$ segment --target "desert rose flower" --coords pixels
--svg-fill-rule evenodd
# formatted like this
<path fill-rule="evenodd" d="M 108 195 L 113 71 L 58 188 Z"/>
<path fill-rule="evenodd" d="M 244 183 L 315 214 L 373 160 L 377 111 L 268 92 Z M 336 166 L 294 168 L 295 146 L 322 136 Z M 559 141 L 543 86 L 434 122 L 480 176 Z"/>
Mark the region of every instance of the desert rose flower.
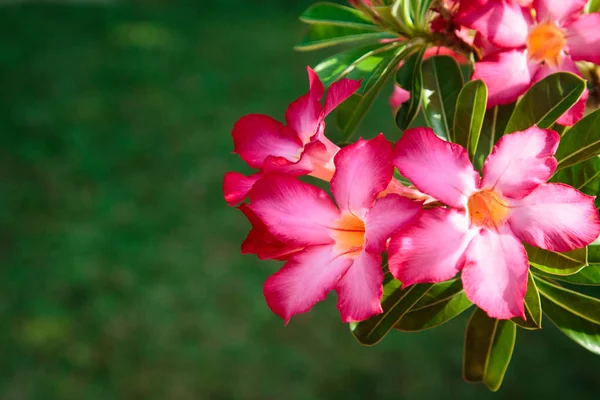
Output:
<path fill-rule="evenodd" d="M 428 128 L 408 129 L 396 145 L 395 166 L 420 190 L 438 199 L 447 206 L 425 210 L 416 223 L 391 239 L 389 246 L 389 267 L 392 274 L 406 285 L 427 282 L 440 282 L 454 277 L 460 270 L 466 296 L 491 317 L 501 319 L 524 316 L 524 297 L 527 289 L 528 257 L 522 242 L 551 251 L 563 252 L 586 246 L 596 239 L 600 233 L 600 224 L 593 197 L 584 194 L 565 184 L 545 182 L 553 175 L 557 165 L 554 155 L 560 138 L 556 132 L 534 126 L 524 131 L 505 135 L 499 140 L 484 164 L 481 178 L 469 160 L 467 151 L 461 146 L 441 140 Z"/>
<path fill-rule="evenodd" d="M 247 176 L 237 172 L 227 172 L 224 181 L 224 195 L 227 202 L 231 205 L 237 204 L 247 197 L 248 192 L 264 173 L 276 172 L 294 175 L 311 175 L 329 182 L 334 172 L 333 158 L 340 148 L 324 137 L 324 118 L 360 87 L 360 81 L 343 79 L 332 84 L 329 89 L 323 106 L 320 101 L 324 94 L 324 88 L 317 74 L 309 67 L 308 72 L 310 87 L 308 92 L 290 104 L 285 115 L 287 126 L 267 115 L 257 114 L 246 115 L 236 122 L 232 134 L 234 142 L 234 150 L 250 167 L 258 169 L 257 173 Z"/>
<path fill-rule="evenodd" d="M 335 159 L 336 171 L 331 181 L 331 191 L 336 201 L 337 206 L 323 190 L 303 182 L 289 175 L 267 174 L 255 184 L 250 193 L 250 203 L 248 207 L 264 224 L 270 233 L 282 243 L 302 250 L 292 254 L 282 269 L 267 279 L 264 288 L 265 299 L 272 311 L 288 322 L 293 315 L 306 312 L 316 303 L 324 299 L 329 291 L 334 290 L 338 293 L 338 306 L 342 320 L 346 322 L 362 320 L 382 312 L 381 305 L 383 274 L 381 267 L 381 256 L 391 235 L 414 220 L 421 213 L 421 202 L 412 201 L 396 194 L 391 194 L 377 200 L 378 194 L 388 186 L 393 174 L 393 148 L 382 135 L 370 140 L 361 140 L 340 150 Z"/>
<path fill-rule="evenodd" d="M 584 60 L 600 64 L 600 13 L 580 14 L 588 0 L 537 0 L 532 3 L 535 14 L 534 20 L 529 8 L 523 7 L 517 1 L 503 0 L 463 0 L 457 18 L 460 23 L 476 30 L 499 50 L 488 55 L 475 65 L 474 79 L 482 79 L 488 87 L 489 92 L 488 107 L 513 102 L 536 82 L 555 72 L 565 71 L 581 75 L 574 61 Z M 588 93 L 587 89 L 578 102 L 557 121 L 564 125 L 572 125 L 583 117 Z"/>

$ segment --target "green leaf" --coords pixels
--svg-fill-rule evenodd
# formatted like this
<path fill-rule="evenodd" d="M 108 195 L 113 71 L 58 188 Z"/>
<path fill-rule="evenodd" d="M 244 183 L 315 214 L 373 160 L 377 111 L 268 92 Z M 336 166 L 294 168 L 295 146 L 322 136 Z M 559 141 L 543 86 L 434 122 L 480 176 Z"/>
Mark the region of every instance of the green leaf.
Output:
<path fill-rule="evenodd" d="M 559 170 L 600 155 L 600 110 L 596 110 L 582 119 L 569 130 L 561 140 L 555 156 L 558 161 L 557 170 Z"/>
<path fill-rule="evenodd" d="M 326 88 L 334 82 L 345 76 L 357 67 L 356 65 L 372 55 L 385 50 L 386 49 L 379 44 L 374 44 L 370 45 L 364 46 L 358 48 L 354 48 L 334 55 L 322 61 L 314 67 L 315 73 L 316 71 Z"/>
<path fill-rule="evenodd" d="M 591 264 L 600 264 L 600 243 L 598 243 L 598 239 L 595 241 L 587 247 L 588 249 L 588 263 Z"/>
<path fill-rule="evenodd" d="M 496 142 L 504 133 L 506 125 L 512 114 L 516 104 L 510 103 L 512 104 L 493 107 L 486 112 L 483 123 L 479 140 L 473 161 L 475 167 L 480 170 L 486 158 L 491 152 Z"/>
<path fill-rule="evenodd" d="M 588 195 L 596 196 L 595 203 L 596 208 L 600 208 L 600 156 L 595 156 L 595 157 L 563 169 L 555 173 L 551 180 L 553 182 L 560 182 L 568 184 Z"/>
<path fill-rule="evenodd" d="M 350 42 L 355 43 L 363 41 L 377 41 L 388 38 L 394 38 L 394 35 L 389 33 L 369 30 L 368 29 L 337 26 L 326 24 L 311 24 L 309 29 L 302 43 L 294 48 L 300 51 L 311 51 L 338 45 Z"/>
<path fill-rule="evenodd" d="M 600 0 L 592 0 L 588 3 L 587 8 L 587 13 L 589 13 L 600 12 Z"/>
<path fill-rule="evenodd" d="M 593 353 L 600 355 L 600 325 L 593 323 L 588 320 L 571 313 L 557 304 L 542 296 L 542 302 L 544 313 L 549 320 L 555 325 L 568 337 L 575 342 Z"/>
<path fill-rule="evenodd" d="M 379 27 L 371 22 L 363 13 L 353 8 L 331 3 L 316 3 L 308 8 L 300 17 L 300 21 L 310 24 L 315 24 L 315 23 L 358 28 L 361 28 L 373 30 L 379 30 Z"/>
<path fill-rule="evenodd" d="M 434 56 L 423 61 L 422 65 L 423 87 L 423 92 L 422 101 L 424 113 L 427 123 L 434 131 L 438 136 L 446 140 L 454 141 L 453 129 L 454 115 L 458 96 L 464 83 L 460 68 L 457 63 L 452 57 L 446 56 Z"/>
<path fill-rule="evenodd" d="M 575 315 L 596 324 L 600 324 L 600 300 L 596 299 L 592 297 L 554 284 L 546 280 L 540 278 L 536 278 L 537 286 L 542 296 L 557 305 Z"/>
<path fill-rule="evenodd" d="M 427 293 L 432 284 L 418 284 L 409 287 L 403 290 L 397 287 L 393 290 L 388 290 L 389 294 L 382 302 L 383 313 L 372 317 L 367 320 L 358 323 L 350 324 L 350 328 L 354 336 L 361 344 L 370 346 L 379 342 L 393 327 L 402 316 Z M 392 280 L 388 285 L 397 285 L 397 281 Z M 386 291 L 384 286 L 384 292 Z"/>
<path fill-rule="evenodd" d="M 450 320 L 469 308 L 472 304 L 467 298 L 463 290 L 460 279 L 453 280 L 433 285 L 427 293 L 398 322 L 394 327 L 399 330 L 408 332 L 424 330 L 438 326 Z"/>
<path fill-rule="evenodd" d="M 512 355 L 516 338 L 516 326 L 513 322 L 506 320 L 500 320 L 489 318 L 483 310 L 477 308 L 471 317 L 466 328 L 463 362 L 463 375 L 465 380 L 469 382 L 482 382 L 492 391 L 497 391 L 501 384 Z"/>
<path fill-rule="evenodd" d="M 406 90 L 410 91 L 410 100 L 401 105 L 398 110 L 395 117 L 396 124 L 402 131 L 407 129 L 418 113 L 422 95 L 422 84 L 423 80 L 422 73 L 422 64 L 425 48 L 422 48 L 419 52 L 407 58 L 402 66 L 396 75 L 396 83 Z"/>
<path fill-rule="evenodd" d="M 467 149 L 471 160 L 473 160 L 475 156 L 486 111 L 486 107 L 488 95 L 487 87 L 483 81 L 479 80 L 475 80 L 467 82 L 460 92 L 457 101 L 454 119 L 454 141 Z"/>
<path fill-rule="evenodd" d="M 348 140 L 353 135 L 385 84 L 400 62 L 406 55 L 406 51 L 399 50 L 379 65 L 377 69 L 367 83 L 365 90 L 365 94 L 361 97 L 359 102 L 355 106 L 354 111 L 350 113 L 346 109 L 341 112 L 348 117 L 345 120 L 338 116 L 338 123 L 344 135 L 344 140 Z M 352 101 L 356 102 L 356 98 Z"/>
<path fill-rule="evenodd" d="M 532 330 L 542 329 L 542 311 L 539 292 L 536 285 L 531 271 L 529 271 L 528 276 L 527 290 L 524 301 L 526 321 L 519 317 L 512 318 L 512 321 L 516 324 L 525 329 Z"/>
<path fill-rule="evenodd" d="M 505 133 L 511 133 L 524 130 L 530 127 L 534 124 L 541 128 L 549 128 L 555 121 L 578 101 L 585 88 L 585 81 L 579 77 L 569 72 L 559 72 L 548 76 L 531 87 L 519 102 L 514 111 L 505 129 Z"/>
<path fill-rule="evenodd" d="M 578 285 L 593 286 L 600 286 L 600 265 L 590 265 L 585 267 L 577 273 L 573 275 L 563 276 L 553 275 L 545 273 L 540 271 L 536 271 L 535 275 L 551 279 L 558 280 L 569 283 Z"/>
<path fill-rule="evenodd" d="M 587 248 L 578 249 L 568 252 L 561 253 L 545 250 L 525 244 L 525 248 L 527 252 L 529 261 L 531 265 L 540 270 L 549 274 L 556 275 L 572 275 L 578 272 L 587 265 Z"/>

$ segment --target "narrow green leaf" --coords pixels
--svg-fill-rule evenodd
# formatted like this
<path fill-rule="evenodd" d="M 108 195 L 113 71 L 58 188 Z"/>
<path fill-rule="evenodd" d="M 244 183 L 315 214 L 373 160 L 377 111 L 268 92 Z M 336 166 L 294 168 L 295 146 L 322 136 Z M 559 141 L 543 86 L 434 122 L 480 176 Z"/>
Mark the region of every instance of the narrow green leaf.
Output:
<path fill-rule="evenodd" d="M 544 272 L 555 275 L 572 275 L 578 272 L 587 265 L 587 248 L 578 249 L 568 252 L 563 253 L 553 252 L 535 247 L 525 244 L 530 264 L 536 268 Z"/>
<path fill-rule="evenodd" d="M 530 88 L 517 105 L 505 129 L 505 133 L 511 133 L 529 128 L 534 124 L 541 128 L 549 128 L 555 121 L 578 101 L 585 88 L 585 81 L 579 77 L 569 72 L 560 72 L 552 74 L 538 82 Z"/>
<path fill-rule="evenodd" d="M 420 7 L 418 11 L 418 21 L 423 21 L 426 19 L 426 15 L 429 10 L 429 8 L 431 5 L 433 0 L 422 0 L 418 3 L 420 3 Z"/>
<path fill-rule="evenodd" d="M 529 271 L 528 276 L 527 290 L 524 301 L 526 321 L 519 317 L 512 318 L 512 321 L 516 324 L 525 329 L 532 330 L 542 329 L 542 311 L 539 292 L 538 290 L 531 271 Z"/>
<path fill-rule="evenodd" d="M 469 308 L 472 304 L 467 298 L 463 290 L 460 279 L 453 280 L 433 285 L 427 293 L 398 322 L 394 327 L 401 331 L 419 331 L 432 328 L 440 325 L 450 320 Z"/>
<path fill-rule="evenodd" d="M 542 296 L 542 302 L 544 313 L 549 320 L 553 323 L 568 337 L 575 342 L 593 353 L 600 355 L 600 325 L 593 323 L 586 319 L 581 318 L 556 304 Z"/>
<path fill-rule="evenodd" d="M 421 102 L 422 92 L 422 62 L 425 48 L 422 48 L 419 52 L 407 58 L 402 66 L 396 75 L 396 83 L 406 90 L 410 91 L 410 99 L 399 108 L 395 116 L 396 124 L 402 131 L 407 129 L 418 113 Z"/>
<path fill-rule="evenodd" d="M 586 10 L 587 8 L 587 13 L 591 13 L 600 12 L 600 0 L 591 0 L 587 5 Z"/>
<path fill-rule="evenodd" d="M 362 12 L 353 8 L 331 3 L 316 3 L 308 8 L 300 17 L 300 20 L 309 24 L 314 24 L 316 23 L 367 29 L 374 30 L 379 30 L 379 27 L 371 22 Z"/>
<path fill-rule="evenodd" d="M 595 203 L 596 208 L 600 208 L 600 156 L 596 156 L 587 160 L 571 166 L 564 168 L 559 171 L 557 171 L 551 179 L 551 182 L 561 182 L 570 185 L 586 194 L 593 196 L 596 196 Z M 600 263 L 600 258 L 598 262 Z"/>
<path fill-rule="evenodd" d="M 406 56 L 406 51 L 399 50 L 394 54 L 380 64 L 369 80 L 366 85 L 366 91 L 354 109 L 354 110 L 345 121 L 338 119 L 338 121 L 344 122 L 339 126 L 344 135 L 344 140 L 350 139 L 362 121 L 378 95 L 389 78 L 403 58 Z"/>
<path fill-rule="evenodd" d="M 480 80 L 474 80 L 466 83 L 460 92 L 457 101 L 454 122 L 454 141 L 467 149 L 471 160 L 473 160 L 476 152 L 483 123 L 485 117 L 488 94 L 487 88 L 484 82 Z"/>
<path fill-rule="evenodd" d="M 516 326 L 513 322 L 506 320 L 498 320 L 489 318 L 483 310 L 477 308 L 471 317 L 466 328 L 463 361 L 463 375 L 465 380 L 469 382 L 482 382 L 492 391 L 497 391 L 501 384 L 512 355 L 516 338 Z"/>
<path fill-rule="evenodd" d="M 571 313 L 596 324 L 600 324 L 600 300 L 594 298 L 563 287 L 558 286 L 546 280 L 540 278 L 536 278 L 536 283 L 541 294 L 550 301 L 567 310 Z"/>
<path fill-rule="evenodd" d="M 545 273 L 539 270 L 534 272 L 534 275 L 544 277 L 550 279 L 557 280 L 569 283 L 578 285 L 593 286 L 600 286 L 600 264 L 590 264 L 589 266 L 585 267 L 575 274 L 566 276 L 553 275 Z"/>
<path fill-rule="evenodd" d="M 506 125 L 512 114 L 515 107 L 514 103 L 507 105 L 497 106 L 487 110 L 484 119 L 479 140 L 473 161 L 475 167 L 480 170 L 486 158 L 491 152 L 495 144 L 504 133 Z"/>
<path fill-rule="evenodd" d="M 575 124 L 561 140 L 555 156 L 558 161 L 557 171 L 599 155 L 600 155 L 600 110 L 596 110 L 585 117 Z"/>
<path fill-rule="evenodd" d="M 588 263 L 591 264 L 596 264 L 596 265 L 600 264 L 600 244 L 598 239 L 596 239 L 593 243 L 588 246 Z"/>
<path fill-rule="evenodd" d="M 363 60 L 380 51 L 385 51 L 385 47 L 382 47 L 381 44 L 371 44 L 373 45 L 362 46 L 358 48 L 354 48 L 334 55 L 325 59 L 314 67 L 315 72 L 317 72 L 325 87 L 329 87 L 334 82 L 345 76 L 357 67 L 355 66 Z"/>
<path fill-rule="evenodd" d="M 424 296 L 433 284 L 417 284 L 404 289 L 398 288 L 391 292 L 382 302 L 383 313 L 372 317 L 370 319 L 350 325 L 351 332 L 359 342 L 364 345 L 374 345 L 380 341 L 393 327 L 402 316 L 409 311 L 411 307 L 419 301 Z M 387 284 L 395 284 L 393 281 Z"/>
<path fill-rule="evenodd" d="M 294 48 L 299 51 L 311 51 L 338 45 L 350 42 L 357 43 L 367 41 L 377 41 L 388 38 L 394 38 L 394 35 L 384 32 L 368 30 L 368 29 L 337 26 L 326 24 L 310 24 L 307 34 L 301 44 Z"/>
<path fill-rule="evenodd" d="M 454 141 L 453 129 L 454 115 L 458 96 L 464 83 L 460 68 L 457 63 L 452 57 L 446 56 L 435 56 L 424 60 L 422 65 L 423 87 L 422 103 L 423 107 L 424 115 L 428 124 L 438 136 L 449 141 Z"/>

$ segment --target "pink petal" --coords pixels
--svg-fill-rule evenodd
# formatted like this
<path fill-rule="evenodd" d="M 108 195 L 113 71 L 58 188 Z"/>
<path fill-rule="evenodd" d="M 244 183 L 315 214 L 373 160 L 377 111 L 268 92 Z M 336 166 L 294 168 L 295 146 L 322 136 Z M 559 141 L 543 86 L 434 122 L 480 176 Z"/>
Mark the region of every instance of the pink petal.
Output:
<path fill-rule="evenodd" d="M 291 162 L 281 157 L 269 157 L 264 161 L 263 170 L 266 172 L 275 172 L 297 176 L 309 174 L 310 175 L 326 181 L 330 181 L 335 171 L 334 158 L 340 148 L 336 146 L 328 147 L 319 140 L 314 140 L 305 146 L 300 158 L 297 162 Z"/>
<path fill-rule="evenodd" d="M 361 84 L 361 80 L 353 80 L 344 78 L 336 82 L 335 82 L 329 87 L 325 101 L 324 116 L 326 116 L 332 111 L 360 88 Z"/>
<path fill-rule="evenodd" d="M 438 207 L 433 209 L 425 210 L 420 218 L 411 226 L 392 237 L 388 248 L 389 260 L 389 269 L 394 276 L 406 285 L 429 282 L 439 282 L 447 280 L 455 276 L 463 266 L 464 260 L 464 252 L 473 236 L 477 234 L 477 230 L 470 230 L 468 218 L 463 212 L 452 209 Z"/>
<path fill-rule="evenodd" d="M 301 247 L 291 246 L 281 241 L 269 232 L 266 226 L 254 213 L 246 204 L 242 204 L 239 208 L 245 215 L 250 223 L 252 224 L 252 228 L 244 242 L 242 243 L 241 250 L 242 254 L 256 254 L 261 259 L 287 259 L 289 255 L 302 249 Z"/>
<path fill-rule="evenodd" d="M 536 17 L 538 21 L 546 21 L 563 23 L 571 21 L 577 18 L 589 0 L 533 0 L 533 7 L 536 12 Z"/>
<path fill-rule="evenodd" d="M 410 99 L 410 92 L 404 89 L 398 85 L 394 85 L 393 92 L 388 101 L 391 108 L 394 114 L 402 104 Z"/>
<path fill-rule="evenodd" d="M 232 134 L 234 143 L 234 152 L 240 155 L 241 158 L 253 168 L 261 168 L 265 159 L 270 156 L 283 157 L 290 161 L 298 161 L 302 150 L 302 143 L 298 138 L 294 132 L 279 122 L 265 115 L 255 114 L 251 114 L 243 117 L 235 123 Z"/>
<path fill-rule="evenodd" d="M 524 297 L 527 289 L 528 259 L 524 248 L 520 241 L 514 236 L 508 227 L 504 226 L 500 231 L 483 230 L 470 243 L 465 253 L 465 263 L 462 273 L 462 280 L 465 293 L 472 302 L 485 311 L 491 318 L 506 319 L 517 317 L 525 318 L 524 311 Z"/>
<path fill-rule="evenodd" d="M 526 130 L 502 136 L 485 162 L 483 168 L 483 177 L 481 185 L 482 189 L 492 189 L 505 197 L 520 199 L 526 196 L 541 184 L 546 182 L 556 170 L 557 162 L 553 156 L 557 149 L 560 137 L 556 132 L 548 129 L 542 129 L 532 126 Z"/>
<path fill-rule="evenodd" d="M 333 250 L 333 246 L 312 246 L 292 256 L 283 268 L 266 280 L 263 291 L 267 303 L 273 312 L 285 320 L 286 325 L 292 316 L 309 311 L 316 303 L 325 299 L 329 291 L 335 288 L 339 280 L 352 264 L 352 259 L 338 256 Z"/>
<path fill-rule="evenodd" d="M 556 122 L 561 125 L 566 126 L 572 126 L 581 119 L 584 115 L 586 107 L 586 103 L 590 92 L 585 88 L 578 102 L 560 117 Z M 563 71 L 574 73 L 575 75 L 582 76 L 573 59 L 567 55 L 563 55 L 560 66 L 554 67 L 547 63 L 542 66 L 534 78 L 535 83 L 556 72 Z"/>
<path fill-rule="evenodd" d="M 383 294 L 383 285 L 384 276 L 381 265 L 381 255 L 363 251 L 350 268 L 340 280 L 335 289 L 338 294 L 338 299 L 337 306 L 343 322 L 353 322 L 365 320 L 372 316 L 383 312 L 380 302 Z"/>
<path fill-rule="evenodd" d="M 460 208 L 465 206 L 469 195 L 473 193 L 478 185 L 479 175 L 474 169 L 468 157 L 467 151 L 459 145 L 447 142 L 436 136 L 431 128 L 416 128 L 406 130 L 395 146 L 395 158 L 394 163 L 402 175 L 408 179 L 421 191 L 438 199 L 449 206 Z"/>
<path fill-rule="evenodd" d="M 531 17 L 528 13 L 528 10 L 521 7 L 516 3 L 511 1 L 502 1 L 490 0 L 486 1 L 476 0 L 461 0 L 459 10 L 456 19 L 460 24 L 476 30 L 486 37 L 491 43 L 504 48 L 515 48 L 525 45 L 527 39 L 529 27 L 532 23 Z"/>
<path fill-rule="evenodd" d="M 513 102 L 520 96 L 525 93 L 532 83 L 532 79 L 538 68 L 537 64 L 531 64 L 528 60 L 523 50 L 510 50 L 512 51 L 496 52 L 488 55 L 479 62 L 475 63 L 473 80 L 480 79 L 484 81 L 488 88 L 488 100 L 487 107 L 489 108 L 502 104 L 508 104 Z"/>
<path fill-rule="evenodd" d="M 332 243 L 329 230 L 340 217 L 339 212 L 327 194 L 321 189 L 300 181 L 293 177 L 285 175 L 267 175 L 255 184 L 250 194 L 251 203 L 249 207 L 265 224 L 271 233 L 284 242 L 301 246 L 306 245 L 314 245 Z"/>
<path fill-rule="evenodd" d="M 558 183 L 541 184 L 531 194 L 520 200 L 511 201 L 511 211 L 508 222 L 515 235 L 528 244 L 548 250 L 560 252 L 565 252 L 588 245 L 600 235 L 600 224 L 597 211 L 594 205 L 594 197 L 586 195 L 567 185 Z"/>
<path fill-rule="evenodd" d="M 310 84 L 310 88 L 308 92 L 293 102 L 286 111 L 285 118 L 289 127 L 296 132 L 298 137 L 304 144 L 309 142 L 311 137 L 315 135 L 319 129 L 319 126 L 322 122 L 321 114 L 323 110 L 320 100 L 323 95 L 324 89 L 322 84 L 317 74 L 309 67 L 307 68 Z"/>
<path fill-rule="evenodd" d="M 380 253 L 386 250 L 386 243 L 389 238 L 403 228 L 411 224 L 421 214 L 422 208 L 422 202 L 413 201 L 395 194 L 390 194 L 378 200 L 372 208 L 368 212 L 366 216 L 365 232 L 366 250 Z"/>
<path fill-rule="evenodd" d="M 263 174 L 259 173 L 247 176 L 237 172 L 227 172 L 224 177 L 223 190 L 225 199 L 230 206 L 232 206 L 244 200 L 253 186 L 255 182 L 261 178 Z"/>
<path fill-rule="evenodd" d="M 600 12 L 582 15 L 574 22 L 566 27 L 567 44 L 569 49 L 569 53 L 574 60 L 578 61 L 583 60 L 591 62 L 596 64 L 600 64 Z"/>
<path fill-rule="evenodd" d="M 392 179 L 393 171 L 393 150 L 391 145 L 382 134 L 369 140 L 360 139 L 356 142 L 340 150 L 334 159 L 336 171 L 331 181 L 331 191 L 338 205 L 342 211 L 349 211 L 358 217 L 362 218 L 379 193 L 384 190 Z"/>

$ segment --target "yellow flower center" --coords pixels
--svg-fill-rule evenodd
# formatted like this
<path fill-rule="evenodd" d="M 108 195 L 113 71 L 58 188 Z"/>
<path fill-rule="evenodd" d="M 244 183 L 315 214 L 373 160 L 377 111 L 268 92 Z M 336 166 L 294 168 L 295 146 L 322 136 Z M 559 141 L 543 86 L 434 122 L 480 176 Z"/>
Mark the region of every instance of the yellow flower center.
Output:
<path fill-rule="evenodd" d="M 340 219 L 336 223 L 332 233 L 332 237 L 336 243 L 335 247 L 337 251 L 351 257 L 356 256 L 361 252 L 364 244 L 365 228 L 365 224 L 361 219 L 350 213 L 344 213 Z"/>
<path fill-rule="evenodd" d="M 474 194 L 469 197 L 467 207 L 471 223 L 477 226 L 491 228 L 497 228 L 504 223 L 509 211 L 509 206 L 503 202 L 502 198 L 492 190 L 483 190 Z"/>
<path fill-rule="evenodd" d="M 546 62 L 553 66 L 558 66 L 560 63 L 562 55 L 562 51 L 566 45 L 566 38 L 563 32 L 556 24 L 549 22 L 545 22 L 537 25 L 529 34 L 527 45 L 527 49 L 529 57 L 534 60 L 540 62 Z"/>

